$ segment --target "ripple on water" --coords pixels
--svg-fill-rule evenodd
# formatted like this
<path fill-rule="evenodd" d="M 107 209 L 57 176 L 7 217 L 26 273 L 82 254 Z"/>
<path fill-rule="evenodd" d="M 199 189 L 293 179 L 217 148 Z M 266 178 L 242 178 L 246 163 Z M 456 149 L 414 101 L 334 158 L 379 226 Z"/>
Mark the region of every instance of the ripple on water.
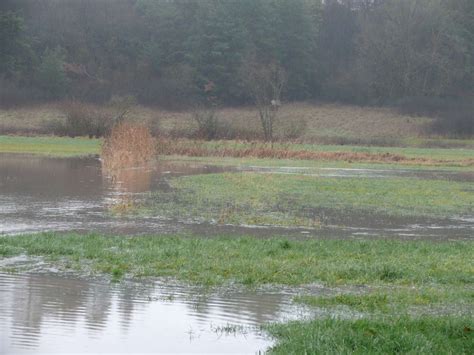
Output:
<path fill-rule="evenodd" d="M 125 351 L 142 352 L 230 352 L 251 353 L 268 348 L 272 343 L 260 330 L 260 326 L 266 323 L 307 317 L 311 312 L 305 307 L 291 302 L 297 291 L 264 288 L 255 290 L 237 288 L 221 289 L 210 291 L 198 286 L 188 286 L 171 281 L 127 281 L 117 284 L 99 280 L 88 280 L 45 274 L 25 274 L 17 275 L 0 273 L 0 331 L 1 337 L 0 353 L 23 351 L 42 352 L 94 351 L 121 352 Z"/>

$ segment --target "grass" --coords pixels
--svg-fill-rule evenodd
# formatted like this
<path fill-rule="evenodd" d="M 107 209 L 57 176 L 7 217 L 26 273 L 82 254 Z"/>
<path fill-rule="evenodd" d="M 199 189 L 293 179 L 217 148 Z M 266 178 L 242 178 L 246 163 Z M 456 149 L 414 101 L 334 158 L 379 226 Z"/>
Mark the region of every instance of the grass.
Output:
<path fill-rule="evenodd" d="M 80 138 L 50 137 L 49 136 L 35 137 L 7 136 L 0 136 L 0 153 L 17 153 L 36 154 L 54 156 L 62 156 L 66 157 L 71 156 L 75 156 L 94 155 L 100 152 L 101 141 L 96 139 Z"/>
<path fill-rule="evenodd" d="M 451 307 L 456 304 L 467 303 L 471 308 L 474 304 L 474 288 L 463 285 L 459 286 L 450 285 L 447 287 L 443 285 L 414 287 L 400 287 L 376 288 L 368 292 L 356 293 L 339 293 L 335 295 L 327 296 L 317 296 L 307 295 L 297 296 L 296 301 L 313 307 L 326 308 L 336 308 L 346 307 L 361 312 L 381 313 L 385 314 L 390 313 L 398 313 L 407 311 L 407 308 L 417 309 L 425 307 L 433 307 L 428 311 L 435 312 L 436 305 L 442 311 L 443 307 Z"/>
<path fill-rule="evenodd" d="M 386 319 L 362 319 L 354 320 L 332 319 L 315 320 L 310 322 L 295 322 L 286 324 L 269 326 L 267 330 L 278 339 L 278 344 L 272 349 L 271 353 L 280 354 L 409 354 L 471 354 L 474 347 L 473 320 L 467 317 L 433 317 L 428 316 L 417 318 L 403 316 Z"/>
<path fill-rule="evenodd" d="M 190 238 L 183 236 L 162 236 L 118 237 L 95 235 L 57 234 L 47 234 L 0 237 L 0 257 L 8 257 L 24 253 L 34 256 L 42 256 L 60 266 L 67 264 L 73 269 L 114 274 L 128 274 L 132 276 L 168 276 L 195 283 L 215 285 L 231 282 L 254 285 L 265 284 L 277 284 L 296 285 L 319 282 L 331 285 L 358 285 L 362 284 L 385 285 L 423 285 L 427 284 L 456 285 L 471 285 L 474 281 L 474 250 L 472 242 L 441 242 L 437 243 L 417 241 L 408 242 L 381 240 L 368 241 L 330 240 L 292 241 L 279 239 L 263 240 L 247 237 L 219 237 L 210 239 Z"/>
<path fill-rule="evenodd" d="M 365 313 L 363 319 L 326 318 L 270 325 L 264 327 L 276 340 L 276 344 L 269 352 L 279 354 L 343 353 L 376 354 L 411 353 L 470 353 L 473 347 L 472 320 L 468 313 L 458 315 L 456 309 L 471 309 L 474 302 L 474 242 L 441 242 L 372 240 L 368 241 L 344 240 L 312 240 L 298 241 L 275 238 L 268 240 L 245 237 L 192 238 L 184 236 L 158 236 L 120 237 L 97 235 L 57 234 L 43 234 L 0 237 L 0 259 L 23 254 L 40 257 L 60 270 L 70 270 L 88 274 L 105 273 L 117 281 L 123 277 L 170 277 L 187 282 L 210 286 L 234 283 L 250 286 L 267 284 L 299 285 L 317 283 L 349 291 L 330 296 L 301 296 L 296 300 L 314 307 L 329 309 L 342 306 Z M 412 307 L 424 307 L 425 312 L 411 314 Z M 445 307 L 447 311 L 442 315 L 432 315 L 433 311 Z M 218 330 L 231 333 L 238 330 L 231 327 Z M 11 266 L 0 271 L 16 272 Z M 363 290 L 353 294 L 352 289 Z"/>
<path fill-rule="evenodd" d="M 474 199 L 470 182 L 457 182 L 446 180 L 432 180 L 403 177 L 375 178 L 354 177 L 341 178 L 280 174 L 266 174 L 247 172 L 199 175 L 180 177 L 169 181 L 172 188 L 168 191 L 155 191 L 147 203 L 142 206 L 139 212 L 149 215 L 158 215 L 205 220 L 221 223 L 262 225 L 305 226 L 319 226 L 325 223 L 325 219 L 338 215 L 377 214 L 386 216 L 439 218 L 460 215 L 471 215 L 474 210 Z"/>

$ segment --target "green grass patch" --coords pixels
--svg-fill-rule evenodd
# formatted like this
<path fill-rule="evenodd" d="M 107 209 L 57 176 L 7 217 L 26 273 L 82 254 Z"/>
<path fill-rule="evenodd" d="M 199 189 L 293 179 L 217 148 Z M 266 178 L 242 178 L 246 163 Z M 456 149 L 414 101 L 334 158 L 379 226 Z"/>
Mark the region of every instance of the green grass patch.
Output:
<path fill-rule="evenodd" d="M 253 285 L 264 284 L 277 284 L 296 285 L 319 282 L 330 285 L 359 284 L 388 285 L 423 285 L 427 284 L 466 285 L 474 283 L 474 244 L 470 242 L 444 242 L 434 243 L 419 241 L 408 242 L 383 240 L 365 241 L 339 240 L 321 240 L 293 241 L 282 239 L 263 240 L 249 237 L 221 237 L 209 239 L 168 236 L 113 237 L 96 235 L 58 234 L 47 234 L 0 237 L 0 256 L 6 257 L 24 253 L 34 256 L 42 256 L 60 266 L 66 264 L 81 271 L 99 272 L 117 276 L 126 274 L 134 276 L 169 276 L 186 281 L 210 285 L 215 285 L 231 282 Z"/>
<path fill-rule="evenodd" d="M 38 137 L 8 136 L 0 136 L 0 153 L 15 153 L 38 154 L 54 156 L 79 156 L 99 154 L 101 144 L 101 140 L 96 139 L 80 138 L 54 137 L 48 137 L 44 136 Z"/>
<path fill-rule="evenodd" d="M 462 317 L 432 317 L 426 316 L 418 318 L 403 317 L 384 319 L 362 319 L 356 320 L 328 319 L 316 320 L 309 322 L 294 322 L 286 324 L 268 326 L 267 330 L 277 339 L 278 343 L 270 352 L 276 354 L 406 354 L 471 354 L 474 347 L 473 323 L 472 318 Z"/>
<path fill-rule="evenodd" d="M 322 215 L 341 214 L 345 215 L 375 213 L 390 216 L 417 216 L 438 218 L 456 215 L 468 215 L 474 213 L 474 197 L 471 182 L 456 182 L 445 180 L 426 180 L 415 178 L 398 177 L 382 178 L 338 178 L 301 175 L 267 174 L 244 172 L 240 173 L 210 174 L 180 177 L 170 181 L 172 188 L 169 192 L 160 191 L 154 192 L 148 203 L 141 207 L 141 213 L 149 214 L 201 219 L 222 223 L 243 224 L 259 224 L 293 226 L 320 226 L 323 222 Z"/>
<path fill-rule="evenodd" d="M 409 308 L 415 309 L 419 308 L 436 306 L 440 308 L 452 307 L 454 305 L 466 304 L 470 307 L 474 307 L 474 288 L 463 285 L 459 286 L 450 285 L 445 286 L 437 284 L 436 287 L 431 286 L 411 287 L 400 287 L 378 288 L 369 292 L 353 293 L 341 293 L 331 296 L 322 296 L 304 295 L 296 297 L 294 301 L 315 307 L 324 308 L 336 308 L 342 306 L 348 307 L 356 311 L 374 313 L 394 313 L 407 312 Z"/>

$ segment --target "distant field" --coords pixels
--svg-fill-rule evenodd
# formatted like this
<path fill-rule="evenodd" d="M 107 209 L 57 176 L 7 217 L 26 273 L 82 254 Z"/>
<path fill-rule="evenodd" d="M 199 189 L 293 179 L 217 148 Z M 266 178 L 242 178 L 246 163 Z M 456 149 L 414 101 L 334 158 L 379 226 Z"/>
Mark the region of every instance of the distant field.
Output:
<path fill-rule="evenodd" d="M 287 135 L 300 135 L 303 140 L 333 139 L 336 143 L 338 139 L 360 140 L 377 139 L 414 139 L 424 135 L 426 125 L 430 122 L 430 118 L 405 116 L 385 108 L 365 108 L 347 105 L 294 103 L 283 106 L 279 115 L 279 121 L 276 126 L 276 135 L 280 137 Z M 30 107 L 0 110 L 0 133 L 44 133 L 46 121 L 56 119 L 64 119 L 64 115 L 57 104 L 44 104 Z M 190 112 L 174 112 L 138 106 L 130 114 L 131 118 L 146 121 L 159 121 L 159 127 L 166 133 L 190 133 L 196 128 Z M 253 135 L 261 129 L 254 109 L 248 108 L 227 108 L 218 111 L 218 115 L 228 128 L 236 130 L 244 134 Z"/>

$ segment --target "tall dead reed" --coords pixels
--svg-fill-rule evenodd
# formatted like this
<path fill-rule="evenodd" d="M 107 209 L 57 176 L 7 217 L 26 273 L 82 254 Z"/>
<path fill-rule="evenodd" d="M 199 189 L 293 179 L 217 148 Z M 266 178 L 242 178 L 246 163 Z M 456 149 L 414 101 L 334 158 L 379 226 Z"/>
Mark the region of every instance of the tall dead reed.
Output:
<path fill-rule="evenodd" d="M 106 170 L 111 171 L 122 169 L 144 166 L 152 160 L 155 154 L 155 140 L 147 127 L 142 125 L 123 122 L 113 127 L 109 136 L 106 137 L 102 148 L 102 154 L 103 166 Z"/>

